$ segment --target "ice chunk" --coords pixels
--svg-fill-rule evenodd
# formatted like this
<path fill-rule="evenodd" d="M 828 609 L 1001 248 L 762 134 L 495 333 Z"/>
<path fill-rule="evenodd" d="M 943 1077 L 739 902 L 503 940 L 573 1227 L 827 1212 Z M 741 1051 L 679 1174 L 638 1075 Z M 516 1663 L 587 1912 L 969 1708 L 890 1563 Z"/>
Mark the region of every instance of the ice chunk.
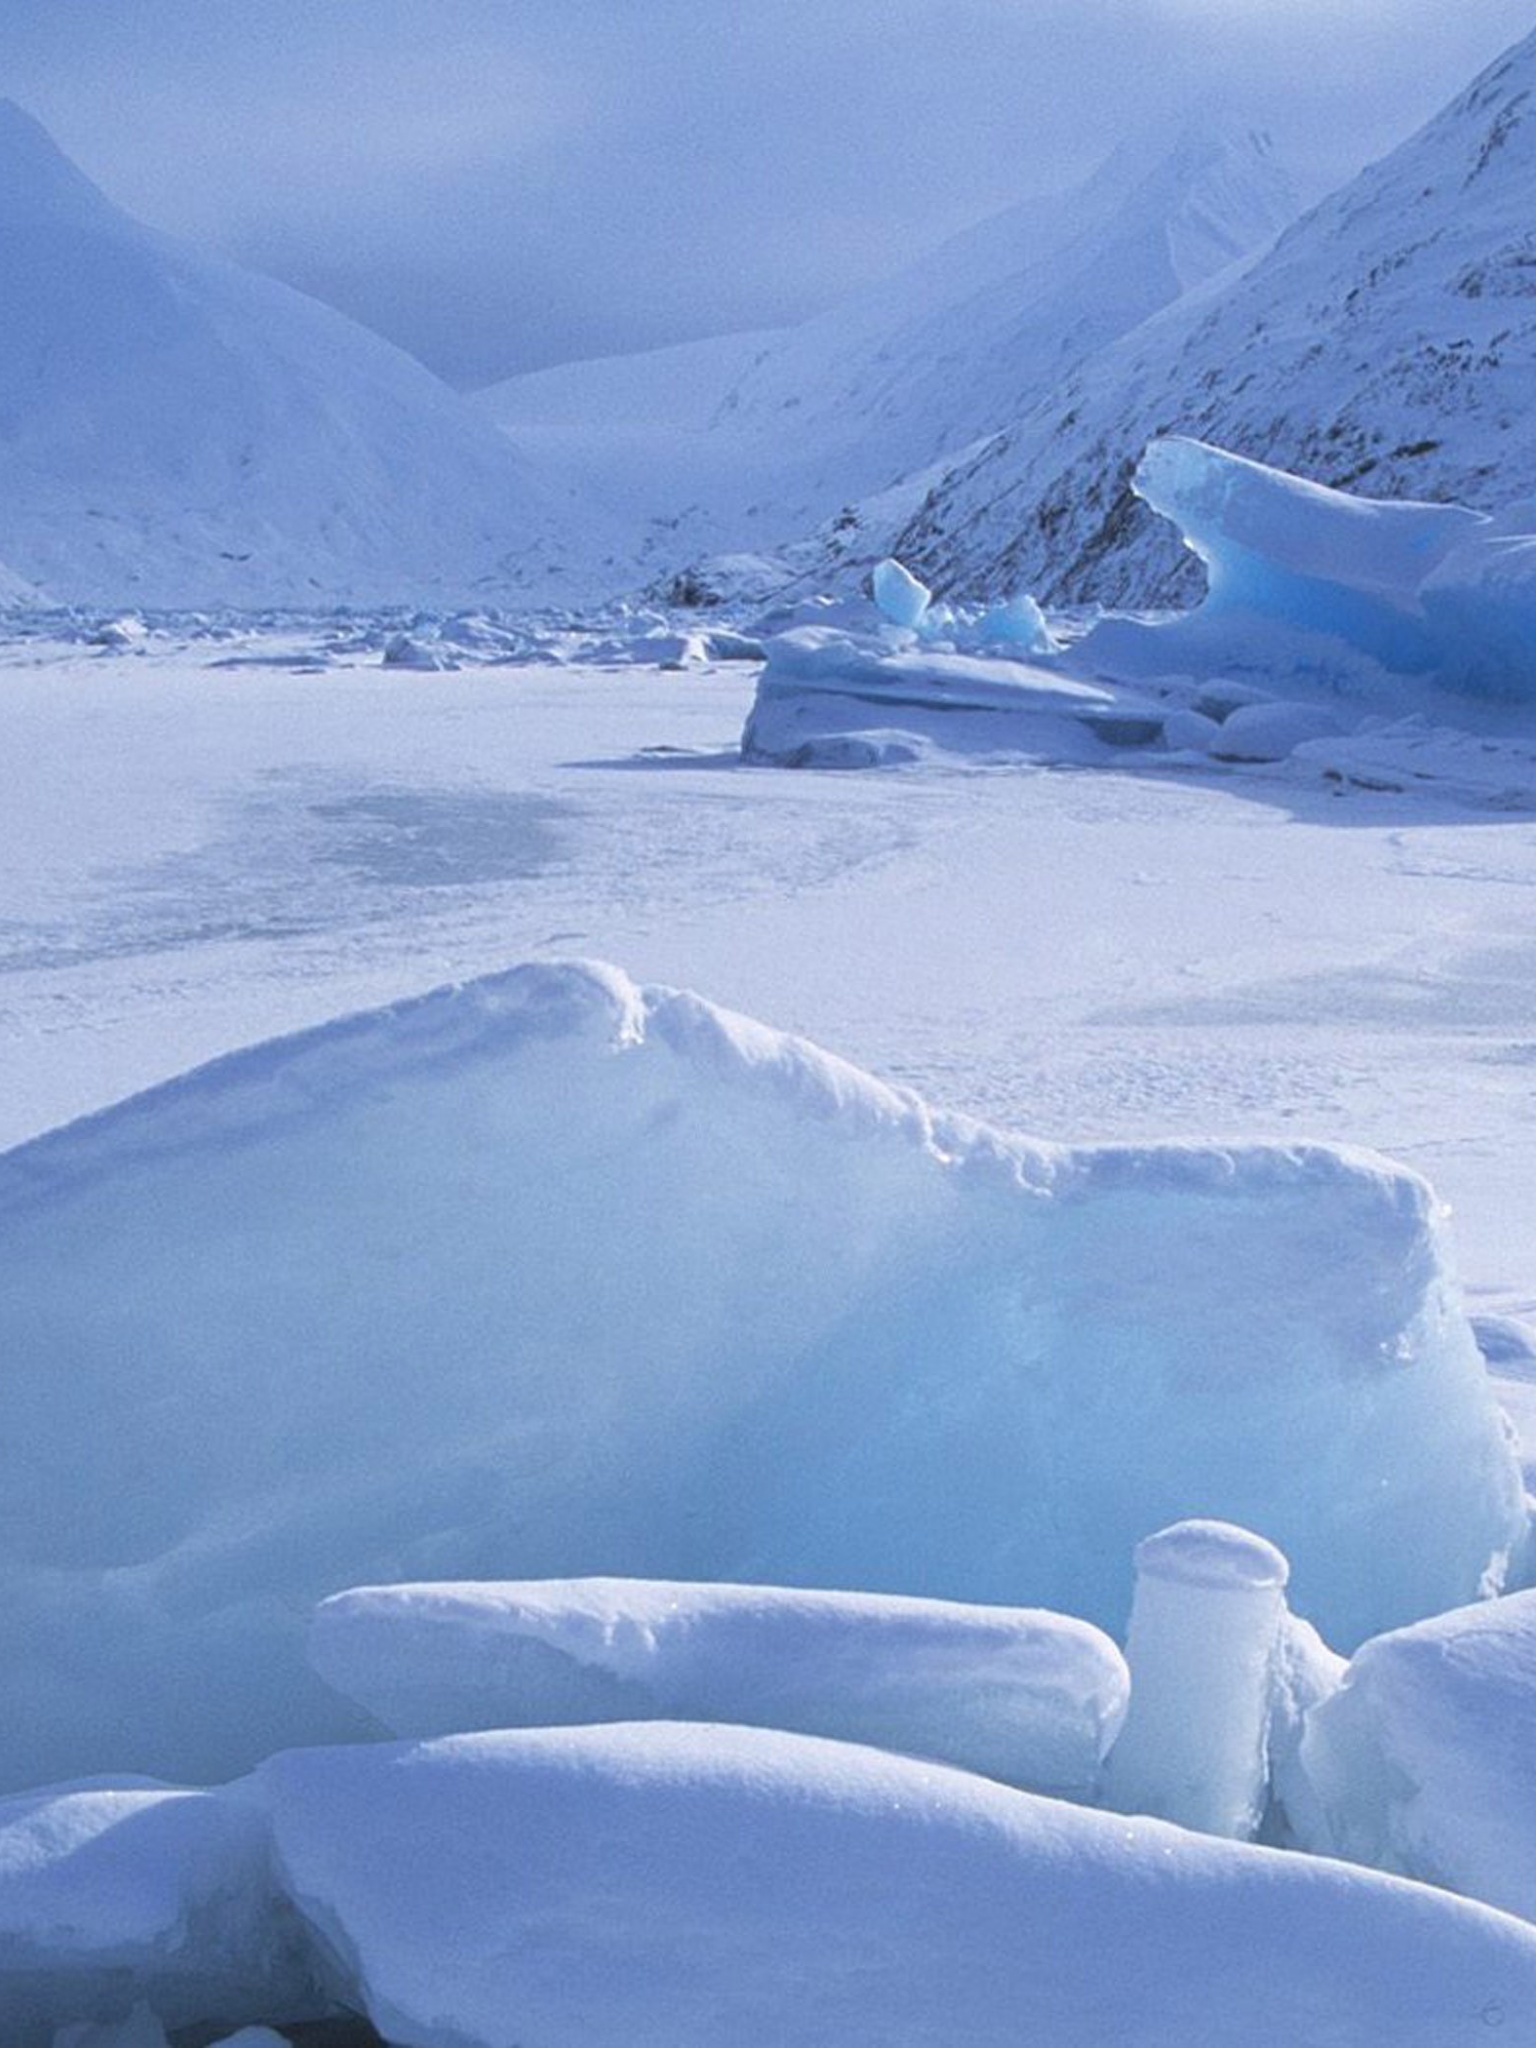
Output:
<path fill-rule="evenodd" d="M 966 2047 L 1177 2048 L 1204 2041 L 1281 2048 L 1326 2040 L 1407 2048 L 1474 2048 L 1504 2018 L 1517 2039 L 1536 2004 L 1536 1931 L 1462 1900 L 1341 1865 L 1223 1842 L 1034 1797 L 946 1768 L 809 1737 L 750 1729 L 652 1724 L 469 1735 L 430 1744 L 290 1752 L 262 1768 L 281 1869 L 321 1940 L 355 1975 L 370 2019 L 387 2038 L 423 2048 L 722 2048 L 823 2048 L 828 2042 L 965 2043 Z"/>
<path fill-rule="evenodd" d="M 342 1586 L 408 1580 L 624 1574 L 851 1588 L 1053 1609 L 1122 1629 L 1135 1541 L 1196 1511 L 1265 1530 L 1293 1560 L 1295 1603 L 1340 1644 L 1477 1596 L 1527 1531 L 1521 1476 L 1445 1262 L 1434 1200 L 1422 1182 L 1370 1155 L 1314 1147 L 1051 1148 L 942 1115 L 819 1050 L 675 991 L 638 988 L 612 969 L 537 964 L 255 1049 L 0 1157 L 0 1761 L 12 1784 L 124 1765 L 204 1780 L 232 1774 L 283 1742 L 351 1737 L 367 1724 L 305 1671 L 302 1637 L 314 1602 Z"/>
<path fill-rule="evenodd" d="M 194 2024 L 233 2026 L 258 2016 L 276 2020 L 305 2017 L 317 2009 L 308 1974 L 308 1948 L 295 1919 L 272 1889 L 265 1816 L 244 1797 L 178 1790 L 141 1779 L 65 1784 L 0 1801 L 0 2036 L 9 2048 L 51 2048 L 57 2027 L 83 2024 L 130 2031 Z"/>
<path fill-rule="evenodd" d="M 882 615 L 893 624 L 906 628 L 917 627 L 928 609 L 931 599 L 930 591 L 896 559 L 888 558 L 876 564 L 871 576 L 871 585 L 875 604 Z"/>
<path fill-rule="evenodd" d="M 1536 1917 L 1536 1592 L 1523 1592 L 1378 1637 L 1359 1648 L 1336 1691 L 1308 1714 L 1299 1757 L 1317 1804 L 1317 1817 L 1305 1845 L 1445 1885 L 1529 1918 Z"/>
<path fill-rule="evenodd" d="M 1528 508 L 1505 513 L 1497 520 L 1459 505 L 1363 500 L 1189 439 L 1173 437 L 1149 443 L 1133 481 L 1138 495 L 1175 524 L 1206 567 L 1209 595 L 1194 614 L 1162 624 L 1112 618 L 1097 625 L 1080 644 L 1079 656 L 1093 672 L 1138 677 L 1160 669 L 1250 673 L 1274 678 L 1292 696 L 1303 690 L 1398 709 L 1429 703 L 1435 692 L 1526 705 L 1536 693 L 1536 520 Z"/>
<path fill-rule="evenodd" d="M 973 630 L 974 639 L 985 645 L 1011 644 L 1030 654 L 1044 654 L 1056 651 L 1057 643 L 1050 631 L 1043 612 L 1033 596 L 1020 594 L 984 611 Z"/>
<path fill-rule="evenodd" d="M 362 1588 L 335 1596 L 319 1608 L 310 1635 L 310 1657 L 321 1676 L 400 1735 L 427 1736 L 474 1729 L 653 1718 L 742 1723 L 854 1740 L 951 1763 L 1024 1787 L 1080 1799 L 1093 1795 L 1103 1757 L 1123 1717 L 1128 1684 L 1124 1660 L 1112 1640 L 1086 1623 L 1053 1614 L 881 1596 L 751 1587 L 594 1579 L 581 1581 Z"/>
<path fill-rule="evenodd" d="M 1127 1650 L 1133 1686 L 1130 1714 L 1110 1758 L 1105 1797 L 1121 1810 L 1154 1814 L 1212 1834 L 1247 1840 L 1256 1833 L 1268 1800 L 1267 1742 L 1276 1656 L 1286 1612 L 1287 1559 L 1269 1542 L 1231 1524 L 1190 1519 L 1146 1538 L 1136 1549 L 1136 1585 Z"/>

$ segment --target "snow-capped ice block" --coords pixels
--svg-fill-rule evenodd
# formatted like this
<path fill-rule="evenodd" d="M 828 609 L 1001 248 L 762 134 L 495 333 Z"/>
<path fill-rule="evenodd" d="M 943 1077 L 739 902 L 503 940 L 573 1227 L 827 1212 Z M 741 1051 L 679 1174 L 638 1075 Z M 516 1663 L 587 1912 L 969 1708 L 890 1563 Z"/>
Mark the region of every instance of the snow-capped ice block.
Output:
<path fill-rule="evenodd" d="M 325 1679 L 400 1736 L 431 1736 L 466 1730 L 654 1718 L 757 1725 L 851 1740 L 951 1763 L 1030 1789 L 1084 1800 L 1094 1793 L 1103 1756 L 1122 1722 L 1129 1684 L 1125 1661 L 1111 1639 L 1085 1622 L 1045 1613 L 895 1597 L 762 1587 L 593 1579 L 566 1581 L 359 1588 L 322 1603 L 310 1632 L 310 1660 Z"/>
<path fill-rule="evenodd" d="M 0 1801 L 0 2036 L 9 2048 L 49 2048 L 59 2027 L 134 2024 L 135 2008 L 146 2006 L 163 2025 L 235 2026 L 247 2020 L 304 2018 L 318 2009 L 307 1973 L 308 1945 L 301 1926 L 272 1885 L 266 1815 L 246 1798 L 173 1789 L 148 1780 L 118 1779 L 62 1785 Z"/>
<path fill-rule="evenodd" d="M 262 1768 L 282 1877 L 321 1940 L 356 1980 L 368 2015 L 389 2041 L 427 2048 L 822 2048 L 830 2042 L 965 2043 L 967 2048 L 1186 2048 L 1205 2041 L 1282 2048 L 1308 2043 L 1480 2048 L 1501 2021 L 1519 2038 L 1536 2006 L 1536 1931 L 1485 1908 L 1391 1878 L 1040 1799 L 945 1768 L 815 1738 L 752 1729 L 653 1724 L 467 1735 L 429 1744 L 289 1752 Z"/>
<path fill-rule="evenodd" d="M 612 969 L 536 964 L 252 1049 L 0 1157 L 0 1767 L 12 1785 L 119 1767 L 208 1782 L 294 1740 L 343 1739 L 368 1725 L 306 1670 L 302 1639 L 315 1600 L 359 1583 L 600 1574 L 844 1588 L 1047 1608 L 1123 1628 L 1135 1542 L 1170 1521 L 1204 1513 L 1263 1530 L 1292 1558 L 1294 1603 L 1340 1645 L 1478 1596 L 1527 1533 L 1521 1476 L 1445 1263 L 1433 1196 L 1420 1180 L 1372 1156 L 1311 1146 L 1054 1149 L 946 1116 L 817 1049 L 675 991 L 638 988 Z"/>
<path fill-rule="evenodd" d="M 1227 1523 L 1193 1518 L 1145 1538 L 1136 1551 L 1136 1584 L 1127 1647 L 1133 1689 L 1130 1714 L 1110 1757 L 1106 1789 L 1108 1802 L 1127 1811 L 1149 1813 L 1213 1834 L 1249 1840 L 1257 1831 L 1268 1800 L 1267 1742 L 1276 1661 L 1286 1614 L 1287 1559 L 1268 1541 Z"/>
<path fill-rule="evenodd" d="M 749 761 L 795 766 L 868 766 L 916 759 L 933 752 L 1026 758 L 1057 763 L 1104 764 L 1119 747 L 1153 745 L 1161 740 L 1167 710 L 1111 687 L 1080 680 L 1015 659 L 884 644 L 876 636 L 830 627 L 804 626 L 773 637 L 742 739 L 742 755 Z"/>
<path fill-rule="evenodd" d="M 1080 642 L 1079 657 L 1091 670 L 1137 678 L 1159 670 L 1271 676 L 1289 695 L 1304 687 L 1385 709 L 1422 703 L 1426 691 L 1525 705 L 1536 693 L 1536 512 L 1506 512 L 1497 521 L 1460 505 L 1361 499 L 1190 439 L 1171 437 L 1148 444 L 1132 482 L 1137 495 L 1174 523 L 1207 570 L 1208 595 L 1193 614 L 1156 624 L 1125 618 L 1103 620 Z"/>
<path fill-rule="evenodd" d="M 1299 1764 L 1316 1802 L 1304 1845 L 1453 1888 L 1528 1918 L 1536 1918 L 1536 1592 L 1522 1592 L 1375 1638 L 1357 1650 L 1338 1689 L 1307 1715 Z"/>

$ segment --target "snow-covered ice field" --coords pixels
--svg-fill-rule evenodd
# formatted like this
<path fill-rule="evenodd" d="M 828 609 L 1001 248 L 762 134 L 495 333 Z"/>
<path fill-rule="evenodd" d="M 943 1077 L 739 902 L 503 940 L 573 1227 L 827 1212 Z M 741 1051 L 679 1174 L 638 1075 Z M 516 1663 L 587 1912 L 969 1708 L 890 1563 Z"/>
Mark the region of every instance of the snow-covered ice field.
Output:
<path fill-rule="evenodd" d="M 803 1034 L 939 1103 L 1053 1140 L 1259 1136 L 1365 1143 L 1423 1171 L 1453 1209 L 1453 1239 L 1473 1308 L 1520 1313 L 1536 1307 L 1536 1189 L 1527 1154 L 1536 1072 L 1536 810 L 1336 785 L 1292 767 L 1082 771 L 949 765 L 875 774 L 789 773 L 736 758 L 755 670 L 503 666 L 423 673 L 381 666 L 376 644 L 313 658 L 340 630 L 232 628 L 216 641 L 167 631 L 126 652 L 14 634 L 0 650 L 0 685 L 9 734 L 0 811 L 0 1029 L 6 1076 L 0 1142 L 13 1143 L 239 1045 L 524 959 L 596 956 Z"/>

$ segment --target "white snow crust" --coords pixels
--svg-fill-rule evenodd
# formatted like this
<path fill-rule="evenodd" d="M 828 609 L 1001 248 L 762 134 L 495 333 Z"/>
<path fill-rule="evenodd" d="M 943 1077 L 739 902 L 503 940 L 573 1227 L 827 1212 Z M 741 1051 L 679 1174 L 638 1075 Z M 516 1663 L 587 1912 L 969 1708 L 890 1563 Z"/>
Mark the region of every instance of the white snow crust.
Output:
<path fill-rule="evenodd" d="M 337 1587 L 405 1579 L 603 1574 L 847 1587 L 1047 1607 L 1123 1626 L 1134 1542 L 1194 1510 L 1267 1531 L 1293 1558 L 1295 1602 L 1343 1646 L 1494 1586 L 1527 1532 L 1520 1473 L 1447 1270 L 1433 1202 L 1424 1183 L 1372 1156 L 1309 1146 L 1053 1149 L 944 1116 L 815 1048 L 671 990 L 638 988 L 611 969 L 540 964 L 257 1047 L 0 1159 L 0 1551 L 9 1660 L 0 1681 L 11 1783 L 121 1765 L 204 1778 L 239 1769 L 278 1744 L 360 1726 L 301 1666 L 304 1609 Z"/>
<path fill-rule="evenodd" d="M 873 1750 L 763 1730 L 653 1723 L 469 1735 L 426 1744 L 291 1752 L 262 1768 L 283 1878 L 325 1946 L 362 1988 L 374 2024 L 406 2048 L 711 2048 L 810 2048 L 833 2041 L 1087 2048 L 1183 2048 L 1206 2041 L 1286 2048 L 1299 2042 L 1437 2048 L 1524 2037 L 1536 1998 L 1536 1933 L 1485 1908 L 1347 1866 L 1193 1836 L 1157 1822 L 1106 1816 Z"/>
<path fill-rule="evenodd" d="M 9 2048 L 50 2048 L 57 2026 L 129 2022 L 135 2006 L 147 2006 L 165 2026 L 236 2024 L 256 2013 L 275 2020 L 303 2017 L 314 2005 L 304 1966 L 308 1946 L 272 1883 L 265 1816 L 246 1799 L 171 1788 L 146 1779 L 119 1778 L 65 1784 L 0 1800 L 0 2034 Z"/>
<path fill-rule="evenodd" d="M 1094 1796 L 1101 1762 L 1123 1719 L 1129 1682 L 1124 1659 L 1110 1638 L 1086 1623 L 1044 1612 L 812 1590 L 595 1579 L 572 1581 L 358 1588 L 322 1602 L 310 1631 L 309 1656 L 321 1676 L 400 1736 L 425 1737 L 470 1730 L 652 1718 L 756 1725 L 849 1740 L 944 1762 L 1035 1791 L 1084 1800 Z"/>
<path fill-rule="evenodd" d="M 1306 1846 L 1444 1885 L 1528 1918 L 1536 1918 L 1536 1592 L 1522 1592 L 1373 1638 L 1355 1653 L 1336 1690 L 1307 1714 L 1299 1765 L 1315 1805 L 1303 1836 Z"/>

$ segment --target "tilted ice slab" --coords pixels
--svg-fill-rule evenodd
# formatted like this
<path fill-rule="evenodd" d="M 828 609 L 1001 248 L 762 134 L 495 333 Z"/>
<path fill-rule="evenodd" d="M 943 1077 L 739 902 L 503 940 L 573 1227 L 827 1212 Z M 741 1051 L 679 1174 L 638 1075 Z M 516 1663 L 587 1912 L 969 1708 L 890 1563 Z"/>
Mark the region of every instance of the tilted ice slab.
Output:
<path fill-rule="evenodd" d="M 1528 1918 L 1536 1918 L 1536 1593 L 1527 1592 L 1439 1617 L 1368 1641 L 1355 1655 L 1336 1690 L 1307 1716 L 1300 1754 L 1301 1772 L 1315 1804 L 1305 1809 L 1304 1845 L 1454 1888 Z"/>
<path fill-rule="evenodd" d="M 1205 2042 L 1274 2048 L 1321 2042 L 1439 2048 L 1525 2038 L 1536 2002 L 1536 1931 L 1513 1919 L 1400 1880 L 1047 1801 L 944 1768 L 808 1737 L 759 1730 L 655 1724 L 468 1735 L 430 1744 L 290 1752 L 262 1768 L 282 1879 L 388 2039 L 415 2048 L 821 2048 L 832 2041 L 1003 2048 L 1187 2048 Z"/>
<path fill-rule="evenodd" d="M 231 1774 L 284 1742 L 348 1736 L 365 1725 L 304 1669 L 302 1636 L 312 1602 L 349 1584 L 601 1574 L 842 1587 L 1052 1608 L 1118 1629 L 1129 1605 L 1131 1551 L 1143 1534 L 1195 1513 L 1263 1531 L 1293 1560 L 1292 1602 L 1343 1646 L 1479 1595 L 1527 1532 L 1519 1471 L 1446 1267 L 1432 1195 L 1420 1180 L 1371 1156 L 1315 1147 L 1051 1149 L 945 1116 L 816 1049 L 674 991 L 636 988 L 613 970 L 538 964 L 235 1055 L 0 1159 L 0 1739 L 11 1784 L 124 1767 L 203 1780 Z"/>
<path fill-rule="evenodd" d="M 322 1677 L 401 1736 L 429 1736 L 479 1729 L 642 1719 L 745 1723 L 851 1740 L 951 1763 L 1028 1789 L 1081 1799 L 1093 1796 L 1102 1760 L 1124 1716 L 1129 1682 L 1124 1659 L 1110 1638 L 1085 1622 L 1046 1613 L 887 1596 L 590 1578 L 586 1580 L 358 1588 L 322 1603 L 310 1634 L 310 1657 Z"/>
<path fill-rule="evenodd" d="M 1080 660 L 1109 674 L 1228 673 L 1271 679 L 1290 694 L 1319 689 L 1381 709 L 1407 709 L 1432 700 L 1425 691 L 1499 703 L 1529 703 L 1536 688 L 1536 511 L 1516 509 L 1497 520 L 1459 505 L 1367 500 L 1317 484 L 1190 439 L 1171 437 L 1149 443 L 1133 479 L 1136 495 L 1176 525 L 1207 571 L 1208 595 L 1195 612 L 1160 624 L 1110 617 L 1080 643 Z"/>
<path fill-rule="evenodd" d="M 78 2022 L 125 2022 L 143 2004 L 166 2026 L 236 2024 L 257 2014 L 280 2021 L 317 2010 L 307 1977 L 308 1946 L 298 1921 L 272 1885 L 266 1816 L 248 1800 L 173 1788 L 143 1778 L 72 1783 L 0 1801 L 0 2036 L 9 2048 L 50 2048 L 57 2028 Z"/>

